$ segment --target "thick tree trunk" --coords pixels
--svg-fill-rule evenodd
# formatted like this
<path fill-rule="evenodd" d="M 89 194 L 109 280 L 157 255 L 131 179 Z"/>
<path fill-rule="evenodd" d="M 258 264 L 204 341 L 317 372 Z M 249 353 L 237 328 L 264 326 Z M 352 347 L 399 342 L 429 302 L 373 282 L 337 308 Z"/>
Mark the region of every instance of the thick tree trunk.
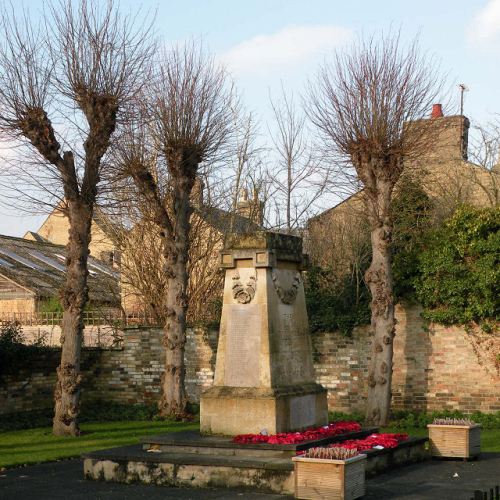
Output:
<path fill-rule="evenodd" d="M 168 314 L 164 329 L 165 361 L 165 369 L 162 381 L 162 396 L 160 402 L 160 414 L 164 416 L 180 417 L 184 415 L 187 401 L 184 387 L 185 373 L 184 355 L 186 339 L 186 319 L 187 301 L 186 297 L 187 281 L 186 264 L 181 254 L 181 249 L 179 248 L 171 261 L 169 266 L 172 272 L 168 279 L 167 301 L 168 307 Z"/>
<path fill-rule="evenodd" d="M 184 387 L 185 373 L 184 355 L 186 339 L 187 287 L 188 283 L 187 264 L 189 245 L 190 216 L 191 212 L 190 197 L 195 175 L 188 177 L 184 176 L 176 180 L 174 205 L 175 221 L 174 225 L 176 229 L 173 241 L 165 241 L 165 252 L 167 279 L 167 317 L 164 329 L 165 361 L 165 369 L 162 381 L 162 395 L 159 406 L 161 415 L 179 418 L 185 415 L 187 400 Z"/>
<path fill-rule="evenodd" d="M 389 182 L 378 181 L 376 191 L 368 195 L 368 209 L 371 225 L 372 261 L 365 275 L 366 282 L 371 292 L 371 325 L 373 336 L 370 365 L 368 379 L 368 395 L 366 415 L 367 422 L 376 425 L 383 425 L 387 423 L 389 417 L 391 397 L 392 363 L 393 357 L 393 339 L 395 331 L 395 325 L 393 291 L 393 279 L 391 265 L 391 248 L 392 226 L 389 209 L 393 185 Z"/>
<path fill-rule="evenodd" d="M 62 303 L 64 308 L 61 339 L 61 362 L 57 370 L 57 379 L 54 396 L 55 400 L 55 415 L 53 421 L 53 434 L 58 435 L 79 435 L 78 417 L 79 411 L 81 378 L 80 369 L 80 363 L 83 328 L 83 311 L 88 298 L 87 275 L 88 277 L 87 263 L 89 251 L 90 235 L 92 216 L 92 207 L 84 204 L 80 201 L 68 201 L 68 213 L 70 221 L 69 240 L 67 247 L 67 265 L 65 285 L 61 293 Z"/>

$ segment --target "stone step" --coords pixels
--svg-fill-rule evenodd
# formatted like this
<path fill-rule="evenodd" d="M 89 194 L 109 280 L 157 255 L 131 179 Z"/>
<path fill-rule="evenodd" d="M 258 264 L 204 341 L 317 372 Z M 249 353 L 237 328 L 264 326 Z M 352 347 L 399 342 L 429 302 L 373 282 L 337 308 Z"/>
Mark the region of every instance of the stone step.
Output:
<path fill-rule="evenodd" d="M 146 451 L 140 444 L 84 454 L 84 475 L 88 479 L 112 481 L 129 483 L 136 482 L 159 485 L 199 487 L 250 487 L 260 491 L 284 494 L 293 494 L 293 464 L 290 457 L 256 456 L 251 454 L 243 455 L 230 455 L 218 453 L 206 454 L 202 453 L 166 452 L 160 450 Z M 423 460 L 431 457 L 427 448 L 427 438 L 410 438 L 393 449 L 369 450 L 367 454 L 366 474 L 372 476 L 394 467 Z M 220 446 L 219 451 L 225 448 Z"/>
<path fill-rule="evenodd" d="M 248 443 L 244 444 L 234 443 L 231 437 L 217 436 L 204 436 L 196 431 L 188 431 L 141 438 L 144 450 L 158 451 L 172 453 L 182 453 L 212 455 L 261 457 L 277 458 L 295 456 L 297 451 L 316 446 L 321 446 L 349 439 L 359 439 L 378 431 L 377 427 L 365 428 L 359 431 L 328 437 L 318 440 L 312 440 L 294 444 Z"/>
<path fill-rule="evenodd" d="M 182 453 L 149 452 L 142 449 L 142 445 L 136 445 L 83 454 L 85 479 L 101 480 L 128 483 L 137 482 L 160 485 L 186 487 L 251 487 L 260 491 L 287 494 L 293 493 L 293 465 L 290 458 L 228 456 Z"/>
<path fill-rule="evenodd" d="M 366 475 L 370 477 L 374 476 L 398 466 L 404 465 L 421 461 L 431 457 L 427 437 L 409 437 L 409 439 L 400 443 L 397 447 L 392 449 L 388 448 L 380 450 L 374 449 L 362 452 L 368 455 L 367 456 Z"/>

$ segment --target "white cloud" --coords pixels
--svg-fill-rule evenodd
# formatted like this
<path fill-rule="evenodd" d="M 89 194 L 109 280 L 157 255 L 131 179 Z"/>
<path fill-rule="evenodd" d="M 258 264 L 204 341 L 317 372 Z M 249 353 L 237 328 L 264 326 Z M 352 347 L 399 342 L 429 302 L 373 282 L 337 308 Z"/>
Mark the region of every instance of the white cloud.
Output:
<path fill-rule="evenodd" d="M 273 69 L 300 65 L 310 59 L 325 53 L 342 44 L 351 37 L 351 30 L 342 27 L 330 25 L 316 25 L 312 26 L 289 26 L 271 34 L 263 34 L 241 42 L 220 56 L 221 60 L 233 71 L 238 74 L 256 72 L 267 72 Z"/>
<path fill-rule="evenodd" d="M 473 45 L 485 45 L 500 41 L 500 0 L 489 0 L 484 7 L 481 8 L 471 21 L 467 29 L 467 41 Z"/>

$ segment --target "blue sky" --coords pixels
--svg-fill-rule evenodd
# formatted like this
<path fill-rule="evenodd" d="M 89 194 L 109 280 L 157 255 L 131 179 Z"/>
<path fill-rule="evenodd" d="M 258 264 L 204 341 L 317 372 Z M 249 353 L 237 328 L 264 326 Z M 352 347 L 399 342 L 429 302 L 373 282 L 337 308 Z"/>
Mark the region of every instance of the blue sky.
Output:
<path fill-rule="evenodd" d="M 157 9 L 156 26 L 158 33 L 169 42 L 201 37 L 206 45 L 229 69 L 242 93 L 246 106 L 257 113 L 264 125 L 269 113 L 268 94 L 277 92 L 282 81 L 287 90 L 300 93 L 307 79 L 313 75 L 318 65 L 334 50 L 357 35 L 400 29 L 403 39 L 411 39 L 419 32 L 422 49 L 436 55 L 440 62 L 440 68 L 449 75 L 449 83 L 454 85 L 464 82 L 469 88 L 465 103 L 465 114 L 474 121 L 483 123 L 494 118 L 494 114 L 500 111 L 500 64 L 500 0 L 422 0 L 418 2 L 387 0 L 231 0 L 146 0 L 139 2 L 132 0 L 121 0 L 122 9 L 135 11 L 140 4 L 144 12 Z M 21 236 L 28 229 L 37 230 L 41 217 L 21 217 L 0 207 L 0 233 Z M 43 7 L 43 0 L 25 0 L 32 14 Z M 451 104 L 458 105 L 458 90 L 452 87 Z"/>

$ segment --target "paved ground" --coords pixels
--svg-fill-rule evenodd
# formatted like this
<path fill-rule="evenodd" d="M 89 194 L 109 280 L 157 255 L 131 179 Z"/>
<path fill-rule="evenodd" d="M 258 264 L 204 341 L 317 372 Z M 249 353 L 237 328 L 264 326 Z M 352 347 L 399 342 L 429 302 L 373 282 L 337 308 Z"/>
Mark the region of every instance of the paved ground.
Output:
<path fill-rule="evenodd" d="M 82 462 L 78 459 L 9 470 L 0 473 L 0 500 L 133 500 L 146 499 L 150 500 L 169 499 L 216 499 L 283 500 L 288 497 L 277 495 L 268 495 L 239 490 L 167 488 L 141 485 L 126 485 L 82 480 Z M 368 481 L 366 498 L 375 499 L 393 499 L 416 500 L 436 499 L 443 500 L 470 500 L 475 489 L 488 489 L 500 483 L 500 453 L 482 455 L 480 460 L 472 462 L 450 461 L 430 461 L 397 469 L 390 473 L 381 475 Z"/>
<path fill-rule="evenodd" d="M 479 460 L 467 462 L 454 460 L 432 460 L 398 468 L 390 473 L 383 474 L 367 481 L 367 498 L 374 499 L 434 500 L 468 500 L 473 497 L 474 490 L 488 490 L 496 485 L 500 485 L 500 453 L 483 453 Z"/>

